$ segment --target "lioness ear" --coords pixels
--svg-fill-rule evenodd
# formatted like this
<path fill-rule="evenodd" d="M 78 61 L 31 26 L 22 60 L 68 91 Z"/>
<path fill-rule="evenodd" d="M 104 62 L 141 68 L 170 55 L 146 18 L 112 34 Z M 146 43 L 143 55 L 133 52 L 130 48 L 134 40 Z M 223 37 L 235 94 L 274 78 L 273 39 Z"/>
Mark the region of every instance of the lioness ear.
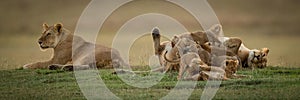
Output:
<path fill-rule="evenodd" d="M 64 26 L 60 23 L 53 25 L 55 26 L 55 30 L 56 28 L 59 33 L 63 32 L 62 31 L 62 27 Z"/>
<path fill-rule="evenodd" d="M 45 23 L 41 26 L 43 26 L 43 29 L 44 31 L 48 29 L 49 28 L 48 24 Z"/>

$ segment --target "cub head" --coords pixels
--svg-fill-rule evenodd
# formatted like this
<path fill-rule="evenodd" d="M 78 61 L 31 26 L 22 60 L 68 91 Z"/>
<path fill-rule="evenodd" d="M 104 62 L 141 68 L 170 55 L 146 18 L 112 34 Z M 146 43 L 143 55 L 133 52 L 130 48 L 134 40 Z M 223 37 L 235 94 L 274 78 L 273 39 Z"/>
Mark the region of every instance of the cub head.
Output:
<path fill-rule="evenodd" d="M 249 55 L 251 59 L 252 57 L 251 62 L 254 63 L 259 63 L 257 62 L 261 61 L 262 57 L 262 52 L 259 50 L 254 49 L 253 51 L 252 49 Z"/>
<path fill-rule="evenodd" d="M 205 31 L 207 35 L 208 34 L 213 34 L 217 36 L 220 36 L 220 34 L 222 31 L 222 26 L 219 24 L 214 24 L 216 25 L 212 25 L 209 29 Z"/>
<path fill-rule="evenodd" d="M 238 69 L 239 61 L 237 60 L 225 60 L 226 64 L 227 65 L 223 67 L 226 67 L 224 68 L 226 73 L 228 74 L 226 75 L 230 75 L 235 74 Z"/>
<path fill-rule="evenodd" d="M 262 55 L 262 57 L 264 57 L 268 55 L 269 51 L 269 49 L 267 48 L 263 48 L 261 49 Z"/>
<path fill-rule="evenodd" d="M 59 41 L 63 30 L 63 25 L 61 24 L 56 24 L 52 26 L 49 26 L 46 24 L 41 25 L 43 26 L 43 31 L 41 36 L 38 40 L 38 43 L 41 48 L 41 49 L 54 48 L 55 48 Z"/>

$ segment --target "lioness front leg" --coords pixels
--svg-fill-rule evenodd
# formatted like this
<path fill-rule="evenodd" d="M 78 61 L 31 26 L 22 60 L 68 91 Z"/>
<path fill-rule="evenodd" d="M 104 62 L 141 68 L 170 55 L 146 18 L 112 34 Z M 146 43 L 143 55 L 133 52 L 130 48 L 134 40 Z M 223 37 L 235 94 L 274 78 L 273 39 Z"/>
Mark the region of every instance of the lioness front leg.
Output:
<path fill-rule="evenodd" d="M 245 75 L 240 75 L 234 74 L 233 73 L 232 78 L 251 78 L 251 76 Z"/>
<path fill-rule="evenodd" d="M 60 70 L 69 71 L 73 71 L 73 65 L 71 64 L 65 65 L 55 64 L 51 64 L 53 65 L 49 65 L 48 68 L 50 70 Z"/>
<path fill-rule="evenodd" d="M 57 64 L 53 64 L 47 67 L 49 68 L 47 69 L 52 70 L 58 70 L 69 71 L 73 71 L 74 70 L 74 66 L 76 70 L 86 70 L 91 68 L 90 65 L 74 65 L 70 64 L 64 65 Z"/>
<path fill-rule="evenodd" d="M 42 62 L 38 62 L 24 65 L 23 68 L 26 69 L 48 69 L 50 65 L 55 65 L 53 64 L 62 65 L 68 63 L 68 61 L 71 61 L 67 59 L 64 59 L 64 56 L 60 57 L 53 56 L 55 57 L 51 58 L 51 60 L 46 61 Z"/>
<path fill-rule="evenodd" d="M 39 62 L 27 64 L 23 66 L 23 69 L 45 69 L 51 64 L 52 64 L 53 61 L 52 60 L 48 60 L 50 61 Z"/>

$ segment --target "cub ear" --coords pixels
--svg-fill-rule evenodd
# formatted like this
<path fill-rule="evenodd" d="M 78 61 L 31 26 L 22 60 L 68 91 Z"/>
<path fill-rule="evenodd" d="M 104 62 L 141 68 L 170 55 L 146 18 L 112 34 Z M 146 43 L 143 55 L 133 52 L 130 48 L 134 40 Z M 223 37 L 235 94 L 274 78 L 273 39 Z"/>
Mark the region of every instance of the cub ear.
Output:
<path fill-rule="evenodd" d="M 210 31 L 218 35 L 222 30 L 222 26 L 220 24 L 217 24 L 213 25 L 213 26 L 209 28 L 209 32 Z"/>
<path fill-rule="evenodd" d="M 239 65 L 239 61 L 237 60 L 234 61 L 236 65 Z"/>
<path fill-rule="evenodd" d="M 226 66 L 228 66 L 230 62 L 230 60 L 226 60 Z"/>
<path fill-rule="evenodd" d="M 174 35 L 171 41 L 171 43 L 172 47 L 176 47 L 175 46 L 179 41 L 180 40 L 179 37 L 180 36 Z"/>
<path fill-rule="evenodd" d="M 62 32 L 63 25 L 60 23 L 56 24 L 54 26 L 56 30 L 60 33 Z"/>
<path fill-rule="evenodd" d="M 47 23 L 43 23 L 42 27 L 43 25 L 43 29 L 44 31 L 48 29 L 49 27 Z"/>
<path fill-rule="evenodd" d="M 267 48 L 262 48 L 262 52 L 266 55 L 264 56 L 267 56 L 270 50 Z"/>

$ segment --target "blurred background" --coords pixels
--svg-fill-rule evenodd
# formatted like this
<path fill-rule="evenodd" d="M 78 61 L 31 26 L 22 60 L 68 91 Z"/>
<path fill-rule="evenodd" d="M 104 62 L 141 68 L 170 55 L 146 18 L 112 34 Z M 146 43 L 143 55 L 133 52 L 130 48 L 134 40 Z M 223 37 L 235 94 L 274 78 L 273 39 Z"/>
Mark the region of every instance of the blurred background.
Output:
<path fill-rule="evenodd" d="M 300 30 L 299 26 L 300 18 L 300 0 L 208 0 L 209 3 L 214 10 L 222 25 L 225 36 L 234 37 L 240 37 L 243 41 L 245 45 L 251 49 L 259 49 L 263 47 L 267 47 L 270 49 L 269 60 L 268 64 L 272 66 L 293 67 L 299 67 L 300 63 L 298 59 L 300 56 L 300 49 L 299 45 L 300 39 Z M 42 31 L 42 24 L 45 23 L 52 25 L 59 22 L 63 23 L 65 28 L 66 28 L 73 32 L 82 12 L 91 0 L 1 0 L 0 3 L 0 22 L 3 22 L 0 26 L 0 69 L 15 69 L 27 63 L 46 60 L 51 57 L 52 50 L 48 50 L 45 52 L 41 52 L 36 42 Z M 145 11 L 150 11 L 164 13 L 172 16 L 187 26 L 188 31 L 192 31 L 203 30 L 189 14 L 185 14 L 183 10 L 162 0 L 137 0 L 133 5 L 122 6 L 124 10 L 117 10 L 108 18 L 98 36 L 97 43 L 109 46 L 113 43 L 111 41 L 115 35 L 116 29 L 120 27 L 119 23 L 123 23 L 132 17 L 131 15 L 138 14 Z M 136 40 L 132 46 L 130 52 L 130 63 L 137 65 L 144 65 L 148 63 L 147 61 L 149 56 L 153 55 L 152 42 L 150 35 L 145 35 L 145 36 Z M 158 5 L 156 8 L 151 8 L 154 4 Z M 143 9 L 134 9 L 136 8 L 145 8 Z"/>

